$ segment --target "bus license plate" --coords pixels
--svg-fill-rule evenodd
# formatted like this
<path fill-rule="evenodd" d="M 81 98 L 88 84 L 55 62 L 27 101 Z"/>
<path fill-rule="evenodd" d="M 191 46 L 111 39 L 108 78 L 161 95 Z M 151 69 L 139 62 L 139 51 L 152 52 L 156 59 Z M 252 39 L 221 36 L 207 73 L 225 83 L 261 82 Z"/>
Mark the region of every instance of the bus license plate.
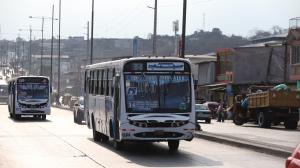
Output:
<path fill-rule="evenodd" d="M 153 134 L 157 136 L 161 136 L 165 134 L 164 133 L 163 131 L 155 131 Z"/>

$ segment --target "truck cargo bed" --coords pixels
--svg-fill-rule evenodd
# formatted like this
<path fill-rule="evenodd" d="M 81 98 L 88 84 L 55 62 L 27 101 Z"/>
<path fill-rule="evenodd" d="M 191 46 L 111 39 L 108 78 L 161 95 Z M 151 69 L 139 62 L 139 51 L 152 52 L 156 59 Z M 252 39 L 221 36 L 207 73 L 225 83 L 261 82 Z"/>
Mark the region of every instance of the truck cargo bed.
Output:
<path fill-rule="evenodd" d="M 273 107 L 292 107 L 290 108 L 296 107 L 300 107 L 300 91 L 279 91 L 272 90 L 268 91 L 267 91 L 259 93 L 253 93 L 248 95 L 249 99 L 249 103 L 248 108 L 254 108 Z"/>

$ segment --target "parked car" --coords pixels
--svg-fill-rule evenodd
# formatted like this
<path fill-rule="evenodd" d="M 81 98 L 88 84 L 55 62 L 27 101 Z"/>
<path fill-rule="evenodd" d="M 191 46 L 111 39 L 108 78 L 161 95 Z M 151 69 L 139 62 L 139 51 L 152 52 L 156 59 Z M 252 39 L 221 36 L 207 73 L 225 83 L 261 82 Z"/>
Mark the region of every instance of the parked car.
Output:
<path fill-rule="evenodd" d="M 205 120 L 206 123 L 211 123 L 212 113 L 209 109 L 208 106 L 207 106 L 203 104 L 196 104 L 195 107 L 196 116 L 196 120 Z"/>
<path fill-rule="evenodd" d="M 212 114 L 211 113 L 212 117 L 212 118 L 216 118 L 217 116 L 217 111 L 219 104 L 218 102 L 206 102 L 202 104 L 206 105 L 208 107 Z"/>
<path fill-rule="evenodd" d="M 83 120 L 84 121 L 85 121 L 84 108 L 84 98 L 82 97 L 80 97 L 74 104 L 73 112 L 74 122 L 75 123 L 81 124 Z"/>
<path fill-rule="evenodd" d="M 295 149 L 291 156 L 287 158 L 286 163 L 286 168 L 300 168 L 300 144 L 298 144 L 298 145 Z"/>

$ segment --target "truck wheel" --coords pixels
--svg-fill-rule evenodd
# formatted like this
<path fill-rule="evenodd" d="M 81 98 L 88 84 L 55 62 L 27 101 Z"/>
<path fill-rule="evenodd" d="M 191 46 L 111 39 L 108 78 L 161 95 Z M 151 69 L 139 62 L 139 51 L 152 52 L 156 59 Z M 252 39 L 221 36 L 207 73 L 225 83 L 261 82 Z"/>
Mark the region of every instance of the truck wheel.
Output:
<path fill-rule="evenodd" d="M 239 115 L 235 115 L 233 119 L 234 124 L 240 126 L 244 124 L 244 121 L 239 117 L 237 116 Z"/>
<path fill-rule="evenodd" d="M 297 129 L 298 125 L 298 121 L 294 119 L 290 118 L 289 118 L 284 121 L 284 125 L 286 129 Z"/>
<path fill-rule="evenodd" d="M 258 115 L 258 123 L 259 127 L 264 128 L 270 128 L 271 124 L 271 122 L 270 115 L 268 113 L 264 112 L 259 112 Z"/>

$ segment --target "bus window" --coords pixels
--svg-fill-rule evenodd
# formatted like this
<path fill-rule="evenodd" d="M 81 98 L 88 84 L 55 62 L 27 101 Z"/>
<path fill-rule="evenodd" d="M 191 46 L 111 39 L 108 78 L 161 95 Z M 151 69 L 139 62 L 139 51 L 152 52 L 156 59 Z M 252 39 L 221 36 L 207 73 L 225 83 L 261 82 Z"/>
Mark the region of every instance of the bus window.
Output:
<path fill-rule="evenodd" d="M 101 79 L 100 84 L 100 95 L 103 95 L 104 91 L 103 90 L 103 70 L 101 70 L 101 76 L 100 81 Z"/>
<path fill-rule="evenodd" d="M 103 87 L 103 95 L 106 95 L 106 83 L 107 77 L 107 73 L 106 69 L 104 70 L 103 71 L 102 83 Z"/>
<path fill-rule="evenodd" d="M 108 68 L 106 72 L 107 73 L 106 76 L 106 91 L 105 95 L 109 95 L 109 89 L 110 91 L 109 82 L 109 72 L 110 72 Z"/>
<path fill-rule="evenodd" d="M 92 91 L 92 71 L 90 71 L 89 80 L 88 79 L 89 87 L 89 92 L 91 95 Z"/>
<path fill-rule="evenodd" d="M 86 86 L 87 82 L 87 71 L 85 71 L 84 74 L 84 80 L 85 78 L 84 83 L 84 93 L 87 93 L 87 84 Z"/>
<path fill-rule="evenodd" d="M 93 70 L 93 89 L 92 94 L 95 94 L 96 93 L 96 89 L 95 91 L 96 87 L 96 72 L 97 71 Z"/>
<path fill-rule="evenodd" d="M 115 67 L 112 72 L 111 83 L 111 96 L 115 95 L 114 94 L 114 84 L 113 79 L 115 76 Z"/>
<path fill-rule="evenodd" d="M 99 92 L 99 70 L 97 70 L 96 73 L 96 82 L 95 86 L 96 84 L 95 90 L 95 94 L 97 94 L 98 96 Z"/>

